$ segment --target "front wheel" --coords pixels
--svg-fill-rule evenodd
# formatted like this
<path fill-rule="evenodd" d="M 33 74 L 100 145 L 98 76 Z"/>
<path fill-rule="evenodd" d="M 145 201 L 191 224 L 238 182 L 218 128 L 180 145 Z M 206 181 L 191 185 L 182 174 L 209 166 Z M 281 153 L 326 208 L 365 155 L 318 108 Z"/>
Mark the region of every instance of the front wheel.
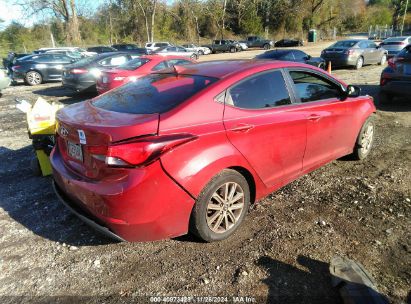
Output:
<path fill-rule="evenodd" d="M 190 221 L 190 231 L 202 239 L 208 242 L 224 240 L 233 234 L 244 220 L 250 204 L 250 193 L 249 186 L 245 178 L 241 174 L 234 170 L 226 169 L 215 176 L 211 180 L 205 187 L 199 196 L 193 209 Z"/>
<path fill-rule="evenodd" d="M 199 50 L 198 53 L 200 55 L 204 55 L 204 52 L 201 50 Z"/>
<path fill-rule="evenodd" d="M 199 59 L 197 58 L 199 57 L 195 54 L 191 55 L 190 59 L 195 60 Z"/>
<path fill-rule="evenodd" d="M 264 44 L 263 48 L 265 49 L 263 50 L 269 50 L 270 49 L 270 45 L 268 44 Z"/>
<path fill-rule="evenodd" d="M 375 130 L 375 124 L 374 119 L 373 117 L 369 117 L 365 122 L 362 127 L 358 135 L 352 156 L 353 156 L 354 159 L 358 160 L 362 160 L 366 158 L 369 154 L 372 148 L 374 140 Z"/>
<path fill-rule="evenodd" d="M 229 49 L 230 53 L 235 53 L 236 52 L 236 48 L 234 47 L 232 47 Z"/>

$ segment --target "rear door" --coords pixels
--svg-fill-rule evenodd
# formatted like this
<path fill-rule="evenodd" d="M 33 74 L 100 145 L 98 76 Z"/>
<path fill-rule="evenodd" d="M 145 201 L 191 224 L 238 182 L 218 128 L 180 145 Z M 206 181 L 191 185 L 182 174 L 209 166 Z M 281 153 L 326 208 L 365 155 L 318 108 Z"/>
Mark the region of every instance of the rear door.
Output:
<path fill-rule="evenodd" d="M 298 105 L 292 104 L 292 99 L 285 81 L 282 70 L 272 70 L 249 77 L 234 85 L 226 91 L 224 115 L 224 124 L 228 139 L 242 154 L 256 171 L 267 187 L 271 187 L 283 181 L 292 179 L 300 174 L 302 167 L 302 161 L 306 143 L 306 120 L 304 111 L 300 110 Z"/>
<path fill-rule="evenodd" d="M 307 120 L 307 143 L 303 163 L 303 169 L 307 169 L 315 167 L 333 159 L 340 157 L 348 153 L 351 149 L 352 137 L 348 131 L 352 126 L 352 115 L 346 101 L 342 100 L 342 86 L 322 73 L 306 69 L 288 69 L 290 78 L 294 86 L 295 93 L 301 104 L 301 110 L 305 113 Z"/>
<path fill-rule="evenodd" d="M 368 48 L 370 53 L 370 57 L 372 61 L 372 63 L 376 63 L 380 62 L 382 55 L 382 51 L 379 49 L 378 49 L 376 44 L 372 41 L 368 41 Z"/>
<path fill-rule="evenodd" d="M 369 50 L 368 41 L 365 41 L 365 40 L 358 43 L 358 47 L 359 47 L 362 53 L 362 55 L 364 59 L 364 63 L 367 64 L 373 63 L 373 56 L 372 51 L 370 48 Z"/>

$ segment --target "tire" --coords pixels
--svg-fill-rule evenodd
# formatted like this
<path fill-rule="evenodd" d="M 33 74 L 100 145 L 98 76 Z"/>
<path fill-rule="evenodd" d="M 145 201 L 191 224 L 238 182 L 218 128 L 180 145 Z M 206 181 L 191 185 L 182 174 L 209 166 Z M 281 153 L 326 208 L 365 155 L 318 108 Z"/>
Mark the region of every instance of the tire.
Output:
<path fill-rule="evenodd" d="M 35 86 L 41 84 L 43 80 L 42 77 L 42 76 L 39 72 L 35 71 L 30 71 L 26 73 L 25 80 L 26 83 L 31 86 Z"/>
<path fill-rule="evenodd" d="M 392 100 L 392 96 L 389 94 L 385 92 L 380 92 L 379 95 L 379 103 L 383 105 L 383 104 L 387 104 L 391 102 Z"/>
<path fill-rule="evenodd" d="M 270 45 L 268 44 L 264 44 L 263 46 L 264 50 L 269 50 L 270 49 Z"/>
<path fill-rule="evenodd" d="M 190 56 L 190 59 L 195 60 L 199 59 L 197 58 L 199 57 L 195 54 L 194 54 Z"/>
<path fill-rule="evenodd" d="M 236 52 L 236 48 L 234 47 L 230 47 L 229 52 L 231 53 L 235 53 Z"/>
<path fill-rule="evenodd" d="M 318 66 L 318 68 L 323 69 L 321 70 L 326 70 L 326 64 L 324 63 L 320 63 Z"/>
<path fill-rule="evenodd" d="M 354 150 L 352 154 L 352 158 L 356 160 L 362 160 L 366 158 L 369 154 L 371 151 L 374 140 L 375 130 L 375 125 L 374 118 L 371 116 L 366 120 L 361 129 L 358 135 L 355 145 Z"/>
<path fill-rule="evenodd" d="M 378 65 L 384 65 L 386 63 L 387 59 L 387 55 L 385 53 L 381 58 L 380 63 L 379 61 Z"/>
<path fill-rule="evenodd" d="M 199 49 L 198 54 L 202 56 L 203 54 L 204 56 L 204 53 L 201 49 L 200 51 Z"/>
<path fill-rule="evenodd" d="M 30 167 L 32 171 L 32 173 L 36 176 L 41 176 L 42 174 L 42 173 L 39 161 L 38 161 L 37 157 L 35 157 L 31 159 L 30 163 Z"/>
<path fill-rule="evenodd" d="M 364 63 L 364 61 L 363 57 L 360 56 L 357 60 L 355 67 L 356 70 L 358 70 L 362 68 Z"/>
<path fill-rule="evenodd" d="M 234 170 L 226 169 L 221 172 L 212 178 L 202 191 L 197 199 L 190 218 L 190 231 L 206 242 L 210 242 L 224 240 L 233 234 L 241 224 L 247 213 L 250 203 L 250 193 L 249 186 L 244 176 Z M 229 197 L 238 199 L 230 202 Z M 224 195 L 228 192 L 228 197 Z"/>

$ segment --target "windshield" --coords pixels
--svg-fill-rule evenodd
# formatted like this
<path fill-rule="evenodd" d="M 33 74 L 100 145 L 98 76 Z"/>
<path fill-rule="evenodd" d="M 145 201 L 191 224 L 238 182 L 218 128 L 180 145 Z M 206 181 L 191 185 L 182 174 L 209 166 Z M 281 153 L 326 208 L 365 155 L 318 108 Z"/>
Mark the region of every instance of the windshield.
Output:
<path fill-rule="evenodd" d="M 349 40 L 345 41 L 339 41 L 332 45 L 331 47 L 340 48 L 350 48 L 357 44 L 358 42 L 359 41 L 354 41 Z"/>
<path fill-rule="evenodd" d="M 125 70 L 131 70 L 129 71 L 135 70 L 148 62 L 149 62 L 149 60 L 144 58 L 137 58 L 123 64 L 119 66 L 118 65 L 118 69 Z"/>
<path fill-rule="evenodd" d="M 133 114 L 143 114 L 164 113 L 174 108 L 195 94 L 199 92 L 217 80 L 216 78 L 193 75 L 157 74 L 151 74 L 126 84 L 103 95 L 97 98 L 92 102 L 94 106 L 110 111 Z"/>

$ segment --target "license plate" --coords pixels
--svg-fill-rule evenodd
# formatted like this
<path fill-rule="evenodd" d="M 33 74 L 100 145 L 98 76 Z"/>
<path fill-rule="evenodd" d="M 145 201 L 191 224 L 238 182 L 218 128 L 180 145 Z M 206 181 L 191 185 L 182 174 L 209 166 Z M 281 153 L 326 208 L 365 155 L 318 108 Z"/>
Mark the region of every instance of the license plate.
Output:
<path fill-rule="evenodd" d="M 403 68 L 404 74 L 409 75 L 411 75 L 411 64 L 404 64 Z"/>
<path fill-rule="evenodd" d="M 102 76 L 102 82 L 106 84 L 108 81 L 108 77 L 104 76 L 103 78 Z"/>
<path fill-rule="evenodd" d="M 81 145 L 72 143 L 73 142 L 67 141 L 67 147 L 68 155 L 71 157 L 80 161 L 83 161 L 83 157 L 82 152 Z"/>

